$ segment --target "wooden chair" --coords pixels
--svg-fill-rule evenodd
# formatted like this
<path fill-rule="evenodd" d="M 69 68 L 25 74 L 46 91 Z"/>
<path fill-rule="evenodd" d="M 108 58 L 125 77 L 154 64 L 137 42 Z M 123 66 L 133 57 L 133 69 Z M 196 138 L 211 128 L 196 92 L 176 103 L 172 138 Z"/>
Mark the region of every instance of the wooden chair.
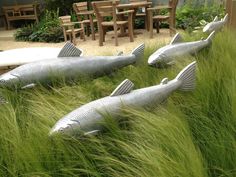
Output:
<path fill-rule="evenodd" d="M 81 24 L 82 22 L 85 28 L 86 26 L 86 33 L 88 37 L 90 34 L 90 30 L 89 30 L 90 28 L 88 27 L 91 27 L 92 39 L 93 40 L 95 40 L 95 36 L 94 23 L 97 23 L 97 20 L 92 18 L 94 13 L 91 9 L 89 12 L 88 7 L 88 2 L 81 2 L 79 3 L 75 3 L 73 4 L 73 8 L 77 16 L 79 22 L 80 20 Z"/>
<path fill-rule="evenodd" d="M 92 2 L 93 8 L 95 12 L 98 22 L 97 21 L 99 36 L 99 46 L 102 46 L 104 41 L 105 41 L 105 31 L 107 27 L 113 27 L 115 35 L 115 45 L 118 46 L 118 28 L 124 28 L 128 26 L 128 31 L 130 39 L 130 42 L 133 42 L 134 38 L 133 33 L 132 16 L 134 11 L 132 10 L 125 11 L 121 12 L 116 12 L 117 9 L 116 8 L 117 2 L 115 1 L 99 1 L 95 2 Z M 122 14 L 128 14 L 128 20 L 126 21 L 121 21 L 117 20 L 117 15 L 121 15 Z M 105 19 L 109 19 L 112 18 L 110 21 L 105 21 Z"/>
<path fill-rule="evenodd" d="M 150 8 L 147 9 L 149 18 L 150 36 L 151 39 L 153 36 L 153 22 L 156 22 L 156 25 L 157 33 L 159 33 L 159 23 L 164 21 L 168 21 L 169 25 L 170 33 L 170 35 L 172 35 L 174 31 L 175 34 L 175 31 L 176 9 L 178 2 L 178 0 L 169 0 L 169 4 L 167 5 L 160 5 Z M 168 10 L 168 14 L 165 15 L 161 15 L 160 12 L 161 10 L 165 10 L 164 9 Z"/>
<path fill-rule="evenodd" d="M 69 36 L 70 41 L 72 41 L 76 46 L 76 34 L 80 33 L 80 38 L 84 40 L 85 42 L 85 39 L 83 23 L 79 22 L 71 22 L 71 16 L 61 16 L 60 18 L 59 16 L 61 27 L 63 28 L 63 32 L 65 41 L 67 41 L 67 36 Z M 79 28 L 74 28 L 75 24 L 80 24 L 81 27 Z"/>

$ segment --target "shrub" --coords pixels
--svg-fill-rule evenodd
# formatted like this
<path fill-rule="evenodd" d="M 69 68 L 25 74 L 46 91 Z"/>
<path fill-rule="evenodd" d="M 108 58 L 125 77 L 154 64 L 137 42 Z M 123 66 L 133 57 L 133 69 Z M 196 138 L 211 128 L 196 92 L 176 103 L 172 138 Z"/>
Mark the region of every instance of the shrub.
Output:
<path fill-rule="evenodd" d="M 195 30 L 193 29 L 200 26 L 201 26 L 201 22 L 204 21 L 209 22 L 213 20 L 215 16 L 222 17 L 224 13 L 224 7 L 219 5 L 217 6 L 208 7 L 210 6 L 203 7 L 199 6 L 193 6 L 189 4 L 187 4 L 177 9 L 176 17 L 177 27 L 178 28 L 186 29 L 189 31 Z"/>
<path fill-rule="evenodd" d="M 15 39 L 15 40 L 20 41 L 29 41 L 29 37 L 33 32 L 33 25 L 29 25 L 22 28 L 19 28 L 14 35 Z"/>
<path fill-rule="evenodd" d="M 73 12 L 72 5 L 73 3 L 85 1 L 86 0 L 78 0 L 80 1 L 76 0 L 45 0 L 45 9 L 46 9 L 50 11 L 56 11 L 59 7 L 59 15 L 66 15 L 71 14 L 72 10 Z M 91 2 L 91 0 L 88 0 L 88 2 Z"/>
<path fill-rule="evenodd" d="M 41 19 L 39 24 L 36 24 L 24 27 L 16 31 L 15 38 L 17 40 L 29 41 L 48 42 L 59 42 L 63 40 L 63 33 L 61 28 L 60 25 L 59 18 L 58 20 L 59 15 L 58 11 L 47 11 L 46 9 L 45 14 Z"/>

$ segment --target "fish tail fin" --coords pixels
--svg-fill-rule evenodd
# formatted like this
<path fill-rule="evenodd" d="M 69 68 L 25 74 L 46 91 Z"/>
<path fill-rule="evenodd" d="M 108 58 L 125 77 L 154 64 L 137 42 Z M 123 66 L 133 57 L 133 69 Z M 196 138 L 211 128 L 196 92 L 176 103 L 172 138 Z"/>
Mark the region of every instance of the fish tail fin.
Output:
<path fill-rule="evenodd" d="M 135 48 L 131 53 L 131 54 L 135 56 L 135 63 L 136 63 L 143 58 L 144 54 L 145 45 L 143 42 L 142 44 Z"/>
<path fill-rule="evenodd" d="M 212 31 L 208 37 L 207 37 L 206 41 L 211 42 L 212 42 L 213 38 L 215 35 L 215 31 L 213 31 L 213 33 Z"/>
<path fill-rule="evenodd" d="M 223 21 L 226 23 L 227 22 L 229 17 L 228 18 L 228 13 L 224 16 Z"/>
<path fill-rule="evenodd" d="M 180 81 L 182 82 L 180 87 L 179 90 L 185 91 L 189 91 L 194 89 L 195 87 L 195 80 L 196 76 L 195 75 L 196 65 L 196 61 L 193 62 L 187 66 L 177 75 L 176 80 Z"/>

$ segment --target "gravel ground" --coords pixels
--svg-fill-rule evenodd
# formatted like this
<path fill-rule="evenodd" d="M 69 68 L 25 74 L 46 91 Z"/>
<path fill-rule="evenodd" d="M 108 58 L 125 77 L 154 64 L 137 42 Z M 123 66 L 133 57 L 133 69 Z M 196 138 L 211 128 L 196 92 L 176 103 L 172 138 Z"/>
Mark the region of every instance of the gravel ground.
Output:
<path fill-rule="evenodd" d="M 134 42 L 129 42 L 129 38 L 127 37 L 119 37 L 118 40 L 119 46 L 115 46 L 115 43 L 112 32 L 107 33 L 106 37 L 106 41 L 102 47 L 98 46 L 98 34 L 96 34 L 96 40 L 94 41 L 91 40 L 91 37 L 86 37 L 86 41 L 82 41 L 82 40 L 78 38 L 77 41 L 77 47 L 82 49 L 84 51 L 84 55 L 88 55 L 86 56 L 92 55 L 111 54 L 113 55 L 121 51 L 125 53 L 129 53 L 137 46 L 143 42 L 148 46 L 155 46 L 155 45 L 168 43 L 171 39 L 168 29 L 161 29 L 160 33 L 158 34 L 154 33 L 154 38 L 152 39 L 149 38 L 149 34 L 147 31 L 143 30 L 139 30 L 135 29 L 135 32 L 138 33 L 134 39 Z M 19 42 L 15 41 L 12 37 L 14 31 L 0 31 L 0 50 L 6 50 L 18 48 L 33 47 L 63 47 L 64 43 L 66 42 L 56 43 L 50 43 L 28 42 Z"/>

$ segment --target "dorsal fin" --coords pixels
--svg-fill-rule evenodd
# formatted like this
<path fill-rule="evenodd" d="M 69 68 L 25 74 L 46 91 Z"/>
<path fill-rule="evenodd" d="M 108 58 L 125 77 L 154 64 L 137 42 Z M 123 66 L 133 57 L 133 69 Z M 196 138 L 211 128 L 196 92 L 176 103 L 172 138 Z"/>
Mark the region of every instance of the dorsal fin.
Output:
<path fill-rule="evenodd" d="M 121 51 L 117 53 L 117 56 L 122 56 L 123 55 L 123 51 Z"/>
<path fill-rule="evenodd" d="M 215 16 L 214 20 L 212 21 L 214 22 L 218 21 L 218 16 Z"/>
<path fill-rule="evenodd" d="M 168 78 L 164 78 L 163 80 L 162 78 L 161 84 L 163 85 L 168 83 Z"/>
<path fill-rule="evenodd" d="M 170 45 L 182 42 L 183 41 L 181 36 L 178 32 L 173 38 L 170 43 Z"/>
<path fill-rule="evenodd" d="M 77 57 L 81 56 L 82 52 L 82 51 L 74 46 L 71 42 L 67 42 L 61 50 L 58 56 L 59 57 Z"/>
<path fill-rule="evenodd" d="M 111 97 L 125 94 L 130 93 L 134 86 L 134 85 L 129 79 L 125 79 L 112 93 L 110 96 L 111 96 Z"/>

